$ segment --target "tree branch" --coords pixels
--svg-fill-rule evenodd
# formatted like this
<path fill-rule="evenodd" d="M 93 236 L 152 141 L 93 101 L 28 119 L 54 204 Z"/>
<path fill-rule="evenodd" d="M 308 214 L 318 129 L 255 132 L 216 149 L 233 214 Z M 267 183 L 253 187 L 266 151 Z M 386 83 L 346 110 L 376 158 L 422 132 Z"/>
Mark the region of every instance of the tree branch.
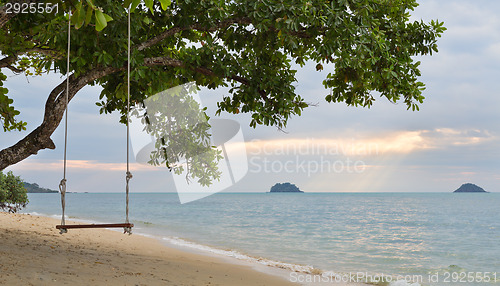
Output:
<path fill-rule="evenodd" d="M 45 105 L 45 111 L 42 123 L 34 130 L 14 145 L 5 149 L 0 151 L 0 171 L 11 165 L 15 164 L 44 149 L 55 149 L 55 145 L 50 137 L 58 127 L 63 117 L 66 106 L 66 81 L 63 81 L 51 91 Z M 70 83 L 69 85 L 68 100 L 71 101 L 78 91 L 88 84 L 98 79 L 116 72 L 125 70 L 126 67 L 115 68 L 111 67 L 92 70 L 78 77 L 71 75 L 69 79 Z M 167 57 L 156 57 L 154 58 L 147 58 L 143 61 L 145 66 L 159 66 L 186 67 L 185 63 L 180 60 Z M 193 71 L 209 76 L 219 76 L 210 69 L 205 67 L 193 67 Z M 231 75 L 224 78 L 234 80 L 248 86 L 252 83 L 249 80 L 237 75 Z M 8 64 L 15 61 L 15 58 L 11 56 L 0 60 L 0 64 L 4 67 L 8 67 Z M 268 98 L 264 90 L 259 90 L 260 95 L 270 106 L 275 106 L 274 102 Z"/>
<path fill-rule="evenodd" d="M 144 59 L 145 65 L 148 66 L 163 66 L 182 67 L 186 67 L 185 63 L 180 60 L 167 57 L 155 57 L 153 58 L 148 58 Z M 203 74 L 207 76 L 214 76 L 218 77 L 219 76 L 210 69 L 205 67 L 195 67 L 191 69 L 199 73 Z M 227 79 L 233 80 L 240 83 L 245 85 L 250 86 L 251 84 L 250 80 L 240 76 L 236 75 L 232 75 L 224 77 Z M 276 107 L 275 103 L 269 98 L 264 90 L 259 89 L 259 94 L 262 99 L 271 106 Z"/>
<path fill-rule="evenodd" d="M 11 65 L 17 60 L 17 56 L 9 56 L 0 60 L 0 69 L 3 68 L 7 68 L 14 72 L 18 74 L 23 72 L 23 71 Z"/>
<path fill-rule="evenodd" d="M 8 13 L 6 12 L 7 8 L 6 6 L 2 6 L 1 8 L 0 6 L 0 28 L 1 28 L 7 23 L 14 17 L 18 14 L 12 13 Z"/>
<path fill-rule="evenodd" d="M 241 17 L 243 18 L 228 19 L 221 22 L 214 26 L 208 27 L 201 24 L 197 23 L 184 27 L 174 27 L 167 30 L 155 37 L 136 46 L 136 49 L 140 51 L 155 45 L 167 38 L 179 32 L 187 30 L 197 30 L 207 32 L 212 32 L 216 31 L 220 29 L 226 28 L 233 24 L 251 24 L 251 19 L 247 17 Z"/>
<path fill-rule="evenodd" d="M 0 61 L 0 68 L 3 68 L 11 66 L 17 59 L 17 56 L 9 56 L 2 58 Z"/>
<path fill-rule="evenodd" d="M 61 59 L 64 55 L 59 51 L 51 49 L 36 47 L 36 46 L 24 52 L 28 53 L 33 52 L 41 54 L 52 57 L 56 59 Z"/>
<path fill-rule="evenodd" d="M 50 137 L 59 125 L 63 117 L 66 107 L 66 81 L 62 81 L 58 86 L 53 89 L 48 98 L 45 107 L 45 112 L 43 122 L 34 130 L 14 145 L 5 149 L 0 152 L 0 171 L 9 166 L 17 163 L 25 159 L 43 149 L 55 149 L 55 145 Z M 108 67 L 106 68 L 92 70 L 76 78 L 72 74 L 70 77 L 70 86 L 67 100 L 71 101 L 78 91 L 88 84 L 100 78 L 125 69 L 125 67 L 117 68 Z"/>
<path fill-rule="evenodd" d="M 1 28 L 13 18 L 18 14 L 19 14 L 19 9 L 17 13 L 12 10 L 8 13 L 7 14 L 7 9 L 6 5 L 1 7 L 0 8 L 0 28 Z M 8 3 L 35 3 L 38 1 L 36 0 L 11 0 L 13 1 L 8 1 Z"/>
<path fill-rule="evenodd" d="M 20 55 L 27 53 L 39 53 L 48 56 L 52 57 L 55 59 L 59 59 L 63 56 L 62 55 L 58 55 L 59 53 L 58 51 L 50 49 L 35 47 L 32 48 L 22 52 L 19 52 L 15 54 L 5 57 L 0 60 L 0 68 L 7 68 L 11 70 L 15 73 L 21 73 L 24 71 L 22 70 L 17 68 L 12 65 L 18 60 L 18 59 Z"/>

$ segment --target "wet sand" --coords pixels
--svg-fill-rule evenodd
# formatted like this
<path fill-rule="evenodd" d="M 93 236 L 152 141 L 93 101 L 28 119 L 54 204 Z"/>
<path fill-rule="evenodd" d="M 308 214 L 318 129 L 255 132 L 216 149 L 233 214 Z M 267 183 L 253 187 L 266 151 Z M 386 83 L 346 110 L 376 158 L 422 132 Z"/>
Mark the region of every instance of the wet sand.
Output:
<path fill-rule="evenodd" d="M 259 272 L 248 266 L 228 263 L 218 258 L 191 253 L 168 247 L 154 239 L 138 235 L 126 235 L 119 232 L 102 229 L 71 230 L 62 236 L 54 227 L 60 221 L 49 218 L 23 214 L 0 213 L 0 285 L 172 285 L 290 285 L 298 285 L 283 278 Z"/>

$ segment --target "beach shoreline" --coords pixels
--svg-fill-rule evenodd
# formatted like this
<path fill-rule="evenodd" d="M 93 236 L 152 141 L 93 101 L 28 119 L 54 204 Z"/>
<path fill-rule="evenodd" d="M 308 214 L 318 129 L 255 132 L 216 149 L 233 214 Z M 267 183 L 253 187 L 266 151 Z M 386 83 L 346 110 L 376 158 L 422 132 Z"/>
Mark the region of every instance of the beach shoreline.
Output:
<path fill-rule="evenodd" d="M 125 235 L 118 232 L 102 229 L 71 230 L 62 236 L 54 226 L 60 222 L 55 219 L 27 214 L 10 214 L 1 212 L 0 217 L 0 235 L 2 242 L 0 246 L 0 284 L 5 285 L 149 285 L 300 285 L 289 281 L 284 278 L 260 272 L 247 265 L 230 263 L 216 257 L 192 253 L 169 247 L 153 238 L 137 235 Z"/>

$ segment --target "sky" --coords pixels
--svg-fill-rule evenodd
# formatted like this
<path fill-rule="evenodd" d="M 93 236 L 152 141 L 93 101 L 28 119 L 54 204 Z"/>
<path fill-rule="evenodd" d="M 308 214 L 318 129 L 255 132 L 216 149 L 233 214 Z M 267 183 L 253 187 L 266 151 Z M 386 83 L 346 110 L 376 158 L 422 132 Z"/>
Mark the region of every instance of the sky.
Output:
<path fill-rule="evenodd" d="M 290 182 L 307 192 L 451 192 L 467 182 L 474 183 L 491 192 L 500 191 L 500 155 L 496 148 L 500 145 L 500 26 L 500 1 L 422 0 L 419 7 L 412 14 L 414 19 L 428 21 L 438 19 L 445 22 L 447 30 L 439 41 L 439 53 L 421 58 L 422 81 L 426 84 L 425 99 L 418 112 L 408 111 L 403 103 L 393 104 L 382 98 L 377 99 L 372 108 L 348 107 L 344 103 L 331 104 L 323 100 L 328 93 L 321 84 L 326 72 L 317 72 L 313 63 L 298 70 L 297 91 L 308 101 L 319 105 L 306 109 L 300 117 L 292 117 L 284 133 L 273 127 L 260 126 L 255 129 L 249 127 L 249 116 L 222 114 L 221 118 L 235 120 L 240 123 L 247 159 L 237 163 L 247 166 L 247 173 L 224 191 L 229 192 L 267 192 L 276 182 Z M 85 87 L 69 104 L 68 191 L 81 192 L 125 192 L 126 127 L 118 122 L 118 114 L 100 115 L 96 103 L 100 91 L 99 87 Z M 17 109 L 21 111 L 20 119 L 28 122 L 28 131 L 0 133 L 0 149 L 12 145 L 39 125 L 42 119 L 44 103 L 50 91 L 65 78 L 60 75 L 51 74 L 35 78 L 9 75 L 6 85 Z M 64 135 L 61 125 L 52 137 L 57 146 L 56 150 L 42 150 L 38 154 L 8 168 L 28 182 L 35 182 L 44 187 L 56 189 L 63 175 L 62 166 Z M 133 152 L 131 168 L 134 177 L 131 181 L 131 192 L 176 192 L 176 186 L 171 174 L 164 168 L 149 167 L 135 162 Z M 221 89 L 214 91 L 202 91 L 199 98 L 212 116 L 217 102 L 227 90 Z"/>

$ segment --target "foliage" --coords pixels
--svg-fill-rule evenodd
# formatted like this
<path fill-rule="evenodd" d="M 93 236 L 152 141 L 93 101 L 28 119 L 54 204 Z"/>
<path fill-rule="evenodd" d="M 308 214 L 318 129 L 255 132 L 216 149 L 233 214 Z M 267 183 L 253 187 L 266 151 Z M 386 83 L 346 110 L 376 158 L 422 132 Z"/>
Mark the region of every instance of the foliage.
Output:
<path fill-rule="evenodd" d="M 0 70 L 0 123 L 5 131 L 10 131 L 16 129 L 20 131 L 26 129 L 27 122 L 17 122 L 15 117 L 21 113 L 13 107 L 13 100 L 7 96 L 8 91 L 9 90 L 3 87 L 3 83 L 6 79 L 6 77 Z"/>
<path fill-rule="evenodd" d="M 23 182 L 19 176 L 14 176 L 12 172 L 10 171 L 6 174 L 0 171 L 0 209 L 5 210 L 14 213 L 20 210 L 26 206 L 28 202 L 27 192 L 24 186 Z"/>
<path fill-rule="evenodd" d="M 131 115 L 140 118 L 145 130 L 154 140 L 155 145 L 150 154 L 149 164 L 158 166 L 165 165 L 172 171 L 179 175 L 186 171 L 186 179 L 189 183 L 190 179 L 198 178 L 199 185 L 208 186 L 215 179 L 219 179 L 221 174 L 216 165 L 218 161 L 222 159 L 221 152 L 212 146 L 209 119 L 205 112 L 206 108 L 202 108 L 194 98 L 198 87 L 192 83 L 188 83 L 164 91 L 154 95 L 145 100 L 144 107 L 138 106 L 132 110 Z"/>
<path fill-rule="evenodd" d="M 213 89 L 230 85 L 230 93 L 219 100 L 217 113 L 251 113 L 250 126 L 269 125 L 284 129 L 290 117 L 301 113 L 308 105 L 295 89 L 297 67 L 313 61 L 318 71 L 324 71 L 325 101 L 334 103 L 343 102 L 348 105 L 370 107 L 378 95 L 392 102 L 403 101 L 408 109 L 416 110 L 423 101 L 424 84 L 417 79 L 420 75 L 419 62 L 413 57 L 437 52 L 437 40 L 445 30 L 442 22 L 410 21 L 410 12 L 418 5 L 416 0 L 241 0 L 232 1 L 212 0 L 187 0 L 181 1 L 159 0 L 75 0 L 61 2 L 59 13 L 45 13 L 19 14 L 0 29 L 0 53 L 12 61 L 10 69 L 36 75 L 51 71 L 66 73 L 67 26 L 68 14 L 63 12 L 72 8 L 71 64 L 70 71 L 75 81 L 101 72 L 86 84 L 103 86 L 99 104 L 102 113 L 122 112 L 122 122 L 126 122 L 127 90 L 126 78 L 128 6 L 132 10 L 131 17 L 131 104 L 143 104 L 145 99 L 166 89 L 190 82 Z M 15 120 L 18 111 L 0 113 L 5 130 L 20 129 Z M 0 106 L 11 106 L 12 102 L 4 99 L 7 90 L 0 90 Z M 63 86 L 55 90 L 61 92 Z"/>

